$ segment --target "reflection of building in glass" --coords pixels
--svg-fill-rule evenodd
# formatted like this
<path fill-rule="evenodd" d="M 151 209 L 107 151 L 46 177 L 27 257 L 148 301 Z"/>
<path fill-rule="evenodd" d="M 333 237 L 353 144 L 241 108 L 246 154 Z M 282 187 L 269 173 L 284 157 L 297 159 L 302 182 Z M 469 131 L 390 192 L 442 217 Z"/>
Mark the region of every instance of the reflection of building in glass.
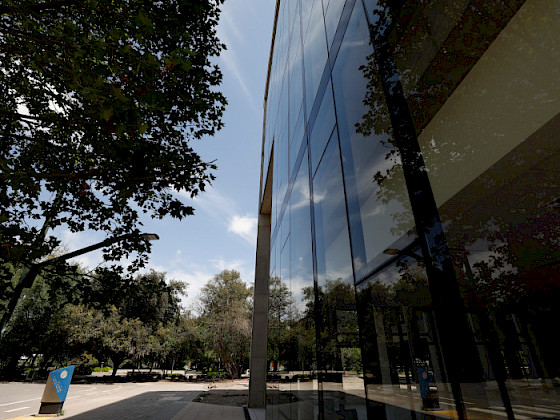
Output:
<path fill-rule="evenodd" d="M 266 96 L 249 406 L 266 407 L 267 419 L 293 418 L 414 419 L 427 410 L 435 417 L 470 419 L 560 418 L 560 364 L 553 327 L 560 322 L 560 118 L 560 4 L 558 0 L 486 1 L 278 0 Z"/>

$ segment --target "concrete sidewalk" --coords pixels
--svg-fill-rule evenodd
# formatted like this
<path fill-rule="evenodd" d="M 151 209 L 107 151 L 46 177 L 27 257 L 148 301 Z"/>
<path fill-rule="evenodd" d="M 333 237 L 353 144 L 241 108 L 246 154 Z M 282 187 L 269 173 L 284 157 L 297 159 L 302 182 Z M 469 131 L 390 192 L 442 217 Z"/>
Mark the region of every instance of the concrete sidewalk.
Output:
<path fill-rule="evenodd" d="M 240 405 L 240 401 L 230 401 L 232 405 L 223 405 L 222 402 L 214 404 L 214 401 L 200 402 L 192 401 L 199 395 L 217 391 L 231 394 L 227 397 L 233 397 L 231 390 L 242 390 L 247 391 L 248 381 L 244 380 L 210 383 L 148 383 L 71 387 L 68 399 L 64 407 L 65 414 L 60 419 L 85 420 L 111 419 L 120 420 L 224 420 L 246 420 L 245 409 L 234 404 Z M 29 414 L 24 416 L 12 417 L 8 420 L 25 420 L 54 418 Z M 250 409 L 251 420 L 263 420 L 264 416 Z M 37 407 L 34 412 L 38 413 L 38 400 Z"/>
<path fill-rule="evenodd" d="M 246 420 L 243 408 L 229 406 L 190 402 L 178 413 L 169 420 L 245 420 Z M 28 420 L 47 419 L 51 419 L 54 417 L 30 416 L 23 417 L 17 417 L 10 420 Z M 132 406 L 131 406 L 132 412 L 130 412 L 131 418 L 141 419 L 146 417 L 137 417 Z M 61 419 L 75 417 L 77 416 L 62 416 Z M 97 415 L 91 419 L 95 418 L 100 419 Z M 110 419 L 113 417 L 105 417 L 105 419 Z M 81 419 L 84 415 L 79 415 Z M 119 420 L 123 417 L 118 416 Z M 255 420 L 259 419 L 255 417 Z"/>
<path fill-rule="evenodd" d="M 190 402 L 177 414 L 170 420 L 198 420 L 202 419 L 209 420 L 246 420 L 243 408 L 229 406 L 208 404 L 204 403 Z"/>
<path fill-rule="evenodd" d="M 248 409 L 247 412 L 249 419 L 247 419 L 243 408 L 228 406 L 209 404 L 192 402 L 174 417 L 170 420 L 198 420 L 202 419 L 207 420 L 265 420 L 265 409 Z"/>

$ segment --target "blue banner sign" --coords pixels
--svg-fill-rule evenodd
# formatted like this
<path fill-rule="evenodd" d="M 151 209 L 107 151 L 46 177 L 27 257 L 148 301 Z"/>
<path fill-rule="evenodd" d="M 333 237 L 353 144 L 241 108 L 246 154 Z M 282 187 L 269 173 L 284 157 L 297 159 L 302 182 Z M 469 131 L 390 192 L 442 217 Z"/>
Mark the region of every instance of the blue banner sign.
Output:
<path fill-rule="evenodd" d="M 419 368 L 417 369 L 418 377 L 418 381 L 420 390 L 421 398 L 427 398 L 429 391 L 429 385 L 432 379 L 432 375 L 424 368 Z"/>
<path fill-rule="evenodd" d="M 427 410 L 436 410 L 440 409 L 439 400 L 438 396 L 437 389 L 430 389 L 430 384 L 433 380 L 433 376 L 427 369 L 423 368 L 418 368 L 417 371 L 419 388 L 422 400 L 422 409 Z"/>
<path fill-rule="evenodd" d="M 51 371 L 49 376 L 52 381 L 53 385 L 61 403 L 65 401 L 75 367 L 76 366 L 71 366 L 63 368 L 53 371 Z"/>
<path fill-rule="evenodd" d="M 67 395 L 75 367 L 74 365 L 56 370 L 50 372 L 44 392 L 41 401 L 41 406 L 38 414 L 56 414 L 60 412 Z"/>

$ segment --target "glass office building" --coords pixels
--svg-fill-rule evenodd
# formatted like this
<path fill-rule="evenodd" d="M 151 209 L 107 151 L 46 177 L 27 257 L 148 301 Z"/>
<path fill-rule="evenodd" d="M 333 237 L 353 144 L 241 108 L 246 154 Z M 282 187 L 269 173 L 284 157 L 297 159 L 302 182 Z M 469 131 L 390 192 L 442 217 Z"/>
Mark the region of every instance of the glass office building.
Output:
<path fill-rule="evenodd" d="M 266 406 L 267 419 L 416 419 L 427 418 L 502 419 L 560 418 L 560 352 L 556 344 L 560 315 L 560 0 L 277 0 L 265 104 L 257 260 L 250 406 Z"/>

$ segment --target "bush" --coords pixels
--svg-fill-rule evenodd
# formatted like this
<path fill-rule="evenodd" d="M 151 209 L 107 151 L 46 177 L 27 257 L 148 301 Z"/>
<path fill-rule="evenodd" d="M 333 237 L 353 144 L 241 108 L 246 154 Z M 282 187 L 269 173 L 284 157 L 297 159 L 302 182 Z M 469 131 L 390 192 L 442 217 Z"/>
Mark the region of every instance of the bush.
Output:
<path fill-rule="evenodd" d="M 223 379 L 227 377 L 227 374 L 224 369 L 214 370 L 211 368 L 210 367 L 206 373 L 206 377 L 207 375 L 208 379 Z"/>
<path fill-rule="evenodd" d="M 92 371 L 94 371 L 96 366 L 100 363 L 95 357 L 87 352 L 85 352 L 77 359 L 72 360 L 72 364 L 76 366 L 74 374 L 77 375 L 90 375 Z"/>
<path fill-rule="evenodd" d="M 183 374 L 176 373 L 174 374 L 170 374 L 166 375 L 167 379 L 169 379 L 175 381 L 182 381 L 186 380 L 186 376 Z"/>
<path fill-rule="evenodd" d="M 134 381 L 143 382 L 156 381 L 162 379 L 162 375 L 159 373 L 155 373 L 135 372 L 127 372 L 126 378 Z"/>

